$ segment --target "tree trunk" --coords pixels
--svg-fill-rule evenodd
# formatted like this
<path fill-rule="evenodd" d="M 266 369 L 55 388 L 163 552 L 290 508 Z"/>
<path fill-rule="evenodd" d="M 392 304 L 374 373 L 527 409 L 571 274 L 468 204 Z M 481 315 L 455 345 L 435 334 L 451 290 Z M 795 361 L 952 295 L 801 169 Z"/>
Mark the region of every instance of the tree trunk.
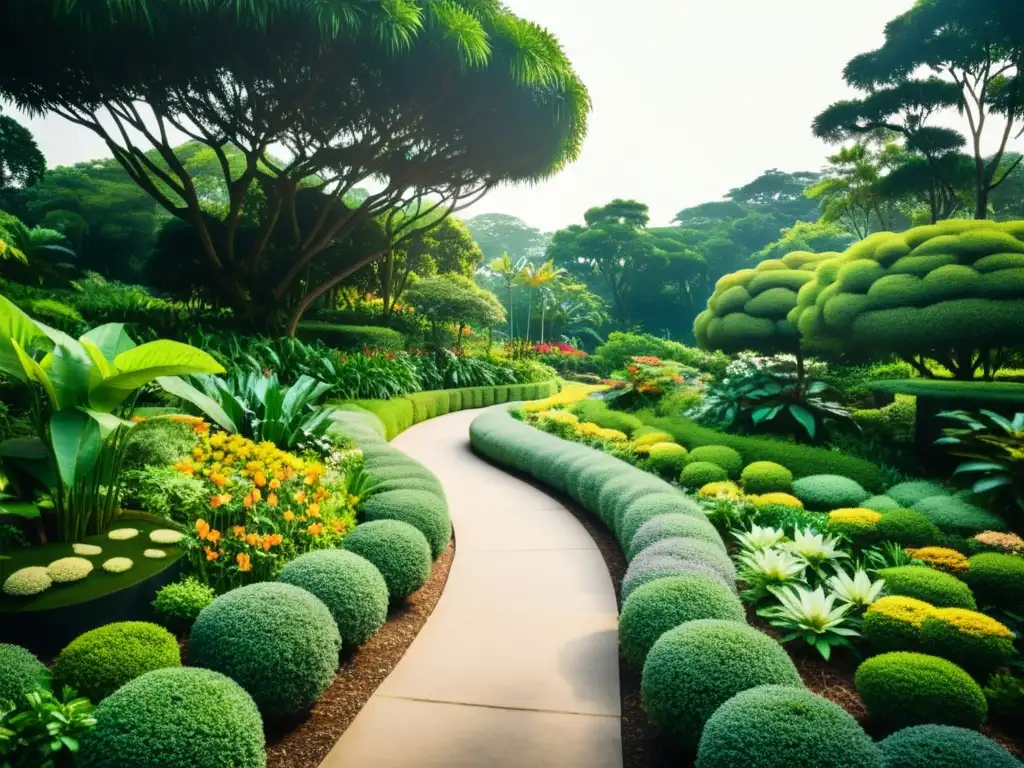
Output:
<path fill-rule="evenodd" d="M 532 306 L 533 290 L 531 287 L 529 291 L 528 309 L 525 340 L 528 344 L 530 341 L 531 326 L 532 314 Z"/>
<path fill-rule="evenodd" d="M 391 313 L 391 299 L 394 263 L 394 255 L 393 248 L 388 247 L 386 253 L 380 281 L 382 290 L 381 291 L 383 303 L 383 314 L 384 324 L 386 325 Z"/>
<path fill-rule="evenodd" d="M 510 342 L 515 340 L 514 329 L 514 288 L 510 279 L 509 284 L 509 338 Z"/>
<path fill-rule="evenodd" d="M 540 343 L 543 344 L 544 342 L 544 338 L 546 307 L 546 301 L 542 305 L 540 331 Z"/>

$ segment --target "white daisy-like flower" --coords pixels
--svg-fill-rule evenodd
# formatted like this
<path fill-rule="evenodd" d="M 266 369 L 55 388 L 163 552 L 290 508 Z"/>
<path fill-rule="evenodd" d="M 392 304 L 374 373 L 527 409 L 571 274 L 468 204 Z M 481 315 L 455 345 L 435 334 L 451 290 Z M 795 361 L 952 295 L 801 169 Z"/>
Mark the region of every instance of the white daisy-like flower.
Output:
<path fill-rule="evenodd" d="M 121 573 L 126 571 L 133 567 L 134 563 L 130 558 L 122 557 L 114 557 L 104 562 L 102 566 L 104 570 L 113 573 Z"/>
<path fill-rule="evenodd" d="M 139 530 L 134 528 L 118 528 L 120 529 L 111 530 L 108 534 L 108 538 L 115 540 L 128 540 L 134 538 L 139 535 Z"/>
<path fill-rule="evenodd" d="M 94 567 L 92 562 L 80 557 L 65 557 L 50 563 L 47 570 L 54 583 L 69 583 L 83 579 L 91 573 Z"/>
<path fill-rule="evenodd" d="M 102 551 L 102 547 L 97 545 L 80 543 L 75 543 L 72 547 L 75 554 L 81 556 L 93 556 L 101 554 Z"/>
<path fill-rule="evenodd" d="M 146 549 L 143 553 L 144 557 L 152 559 L 161 559 L 166 558 L 167 554 L 164 550 L 156 549 Z"/>
<path fill-rule="evenodd" d="M 184 535 L 179 531 L 168 529 L 158 529 L 152 531 L 149 535 L 149 539 L 154 543 L 165 545 L 173 545 L 179 543 Z"/>
<path fill-rule="evenodd" d="M 43 592 L 52 585 L 52 580 L 47 568 L 40 566 L 32 566 L 17 570 L 4 581 L 2 589 L 4 593 L 13 596 L 30 596 Z"/>

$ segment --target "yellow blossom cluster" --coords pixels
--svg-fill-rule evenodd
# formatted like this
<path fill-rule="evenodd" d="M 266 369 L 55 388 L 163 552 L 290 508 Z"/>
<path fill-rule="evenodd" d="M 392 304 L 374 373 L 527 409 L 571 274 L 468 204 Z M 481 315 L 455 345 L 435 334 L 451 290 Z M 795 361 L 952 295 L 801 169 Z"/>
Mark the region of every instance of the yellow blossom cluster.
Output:
<path fill-rule="evenodd" d="M 926 602 L 913 598 L 901 596 L 886 596 L 875 601 L 868 609 L 866 615 L 877 613 L 900 623 L 904 623 L 919 629 L 924 621 L 934 609 L 932 605 Z"/>
<path fill-rule="evenodd" d="M 779 492 L 772 492 L 759 495 L 753 494 L 745 497 L 757 507 L 762 507 L 772 505 L 780 505 L 792 507 L 798 509 L 804 509 L 803 501 L 790 494 Z"/>
<path fill-rule="evenodd" d="M 698 492 L 699 497 L 705 499 L 723 499 L 731 501 L 739 501 L 744 498 L 742 490 L 737 484 L 730 481 L 716 481 L 705 485 L 700 488 Z"/>
<path fill-rule="evenodd" d="M 954 574 L 966 572 L 969 568 L 969 561 L 966 556 L 959 552 L 950 548 L 933 546 L 918 548 L 905 548 L 906 552 L 915 558 L 936 569 Z"/>
<path fill-rule="evenodd" d="M 580 423 L 574 428 L 575 433 L 581 437 L 601 440 L 606 442 L 623 443 L 628 441 L 627 435 L 620 431 L 601 427 L 596 424 L 590 423 Z"/>

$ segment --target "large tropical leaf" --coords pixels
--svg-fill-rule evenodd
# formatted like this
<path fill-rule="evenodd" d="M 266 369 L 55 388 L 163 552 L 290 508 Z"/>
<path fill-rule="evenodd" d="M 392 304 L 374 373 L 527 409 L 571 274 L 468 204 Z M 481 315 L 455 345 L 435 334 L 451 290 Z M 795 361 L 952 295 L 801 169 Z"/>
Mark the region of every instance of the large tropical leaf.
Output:
<path fill-rule="evenodd" d="M 76 409 L 53 412 L 50 421 L 50 430 L 51 442 L 59 475 L 65 487 L 73 487 L 77 480 L 91 472 L 101 452 L 103 439 L 102 431 L 99 423 L 84 412 Z"/>
<path fill-rule="evenodd" d="M 223 429 L 230 432 L 238 432 L 238 427 L 235 421 L 217 401 L 179 377 L 158 377 L 155 382 L 167 392 L 193 405 L 211 420 Z"/>
<path fill-rule="evenodd" d="M 47 373 L 42 366 L 28 355 L 17 342 L 12 339 L 10 341 L 14 352 L 19 361 L 22 368 L 27 377 L 26 381 L 33 381 L 40 384 L 44 389 L 54 407 L 57 407 L 58 398 L 53 385 Z"/>
<path fill-rule="evenodd" d="M 123 323 L 109 323 L 92 329 L 83 335 L 80 339 L 90 341 L 96 346 L 107 360 L 113 360 L 120 354 L 136 347 L 135 342 L 128 336 Z"/>
<path fill-rule="evenodd" d="M 68 344 L 58 343 L 53 352 L 44 359 L 42 366 L 52 383 L 57 400 L 56 408 L 65 409 L 87 404 L 88 400 L 91 375 L 95 369 L 91 358 L 80 343 L 72 341 Z"/>
<path fill-rule="evenodd" d="M 38 325 L 25 313 L 5 297 L 0 294 L 0 372 L 24 382 L 28 382 L 30 377 L 13 345 L 15 343 L 23 349 L 27 348 L 34 340 L 43 335 Z"/>

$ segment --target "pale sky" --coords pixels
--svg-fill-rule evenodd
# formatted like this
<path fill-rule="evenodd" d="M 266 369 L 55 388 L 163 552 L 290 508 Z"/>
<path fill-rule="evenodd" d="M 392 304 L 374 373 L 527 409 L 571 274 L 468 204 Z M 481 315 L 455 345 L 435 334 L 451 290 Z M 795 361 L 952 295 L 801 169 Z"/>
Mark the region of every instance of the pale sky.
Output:
<path fill-rule="evenodd" d="M 842 67 L 853 56 L 882 44 L 884 23 L 913 5 L 913 0 L 860 0 L 852 7 L 811 0 L 505 0 L 511 10 L 552 30 L 592 93 L 594 105 L 589 134 L 581 158 L 558 176 L 539 185 L 497 189 L 461 217 L 496 211 L 515 215 L 546 231 L 581 222 L 584 210 L 621 196 L 649 203 L 654 224 L 667 224 L 679 209 L 714 199 L 772 167 L 787 171 L 819 169 L 832 149 L 812 136 L 809 128 L 815 115 L 830 103 L 855 94 L 842 83 Z M 27 121 L 52 167 L 108 154 L 94 134 L 53 117 Z"/>

